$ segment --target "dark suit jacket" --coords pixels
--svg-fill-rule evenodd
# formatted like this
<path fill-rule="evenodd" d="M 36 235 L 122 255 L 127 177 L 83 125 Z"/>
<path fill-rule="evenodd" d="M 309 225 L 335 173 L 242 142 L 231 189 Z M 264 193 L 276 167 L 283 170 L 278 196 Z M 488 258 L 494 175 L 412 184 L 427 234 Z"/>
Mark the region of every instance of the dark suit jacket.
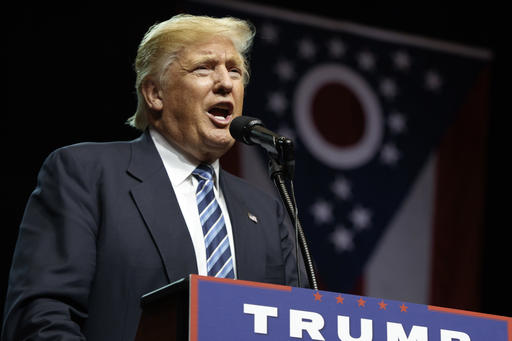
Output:
<path fill-rule="evenodd" d="M 85 143 L 62 148 L 52 153 L 43 165 L 38 178 L 38 185 L 30 198 L 21 224 L 11 272 L 5 310 L 2 340 L 45 339 L 76 340 L 85 338 L 91 340 L 133 340 L 140 316 L 139 299 L 143 294 L 198 271 L 192 242 L 164 166 L 148 132 L 131 142 Z M 220 183 L 225 196 L 233 229 L 238 277 L 246 280 L 296 285 L 296 270 L 292 236 L 281 202 L 236 177 L 221 170 Z M 249 212 L 258 218 L 257 224 L 248 217 Z"/>

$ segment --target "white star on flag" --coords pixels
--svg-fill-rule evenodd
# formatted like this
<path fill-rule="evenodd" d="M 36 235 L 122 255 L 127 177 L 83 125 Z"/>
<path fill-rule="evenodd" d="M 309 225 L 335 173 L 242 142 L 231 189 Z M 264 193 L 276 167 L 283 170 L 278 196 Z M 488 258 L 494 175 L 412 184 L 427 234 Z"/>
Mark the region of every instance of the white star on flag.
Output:
<path fill-rule="evenodd" d="M 277 133 L 281 136 L 282 136 L 286 137 L 292 140 L 295 140 L 296 138 L 296 134 L 294 130 L 292 129 L 287 125 L 282 125 L 277 129 Z"/>
<path fill-rule="evenodd" d="M 380 157 L 381 160 L 384 164 L 389 165 L 394 165 L 400 158 L 400 153 L 394 144 L 390 143 L 385 143 L 387 144 L 384 144 L 381 150 Z"/>
<path fill-rule="evenodd" d="M 380 86 L 380 90 L 383 96 L 389 99 L 390 99 L 394 98 L 397 94 L 398 91 L 397 88 L 395 81 L 389 78 L 386 78 L 381 81 Z"/>
<path fill-rule="evenodd" d="M 404 51 L 397 51 L 392 56 L 395 67 L 399 70 L 400 70 L 404 71 L 409 69 L 411 63 L 409 55 Z"/>
<path fill-rule="evenodd" d="M 279 39 L 278 38 L 278 31 L 275 25 L 274 25 L 270 23 L 266 23 L 261 26 L 260 37 L 263 41 L 270 43 L 277 43 Z"/>
<path fill-rule="evenodd" d="M 350 213 L 349 219 L 351 220 L 354 226 L 357 230 L 363 230 L 367 228 L 371 225 L 371 212 L 367 209 L 360 206 L 356 206 Z"/>
<path fill-rule="evenodd" d="M 406 121 L 405 117 L 402 113 L 395 111 L 393 111 L 389 116 L 387 120 L 387 123 L 389 127 L 391 132 L 397 134 L 405 132 L 407 127 L 406 126 Z"/>
<path fill-rule="evenodd" d="M 333 220 L 332 205 L 328 202 L 322 199 L 320 199 L 315 202 L 311 208 L 311 212 L 314 217 L 316 223 L 320 224 L 327 223 Z"/>
<path fill-rule="evenodd" d="M 341 199 L 346 200 L 350 198 L 352 193 L 351 192 L 351 187 L 350 183 L 346 178 L 342 177 L 337 177 L 331 186 L 331 189 L 336 196 Z"/>
<path fill-rule="evenodd" d="M 302 58 L 307 59 L 309 60 L 314 58 L 316 54 L 316 49 L 314 43 L 310 40 L 312 39 L 302 39 L 299 43 L 299 54 Z"/>
<path fill-rule="evenodd" d="M 341 225 L 335 227 L 335 229 L 329 236 L 330 240 L 334 245 L 337 252 L 341 252 L 348 251 L 352 250 L 354 248 L 353 237 L 353 233 Z"/>
<path fill-rule="evenodd" d="M 272 92 L 272 93 L 268 95 L 268 106 L 271 110 L 277 114 L 283 114 L 285 110 L 286 110 L 288 105 L 287 100 L 284 94 L 280 92 Z"/>
<path fill-rule="evenodd" d="M 360 53 L 359 54 L 357 58 L 360 68 L 366 71 L 370 71 L 374 69 L 375 65 L 375 59 L 374 55 L 369 52 L 365 51 Z"/>
<path fill-rule="evenodd" d="M 293 65 L 290 61 L 286 60 L 281 60 L 277 62 L 276 66 L 275 71 L 278 75 L 280 79 L 286 81 L 286 80 L 290 80 L 295 77 L 295 72 L 293 66 Z"/>
<path fill-rule="evenodd" d="M 433 70 L 430 70 L 426 72 L 425 77 L 425 86 L 428 90 L 435 91 L 439 90 L 441 87 L 443 82 L 442 81 L 441 77 L 437 71 Z"/>
<path fill-rule="evenodd" d="M 334 38 L 330 40 L 329 40 L 327 44 L 330 55 L 335 58 L 338 58 L 344 55 L 346 50 L 345 44 L 339 39 L 335 38 Z"/>

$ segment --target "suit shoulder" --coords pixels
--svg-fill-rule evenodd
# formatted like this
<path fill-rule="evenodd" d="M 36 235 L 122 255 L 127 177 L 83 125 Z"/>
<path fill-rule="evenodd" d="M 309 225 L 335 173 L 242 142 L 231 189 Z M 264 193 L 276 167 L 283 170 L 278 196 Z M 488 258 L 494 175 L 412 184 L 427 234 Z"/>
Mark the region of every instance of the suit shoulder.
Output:
<path fill-rule="evenodd" d="M 129 150 L 130 146 L 130 141 L 117 141 L 115 142 L 85 142 L 64 146 L 55 150 L 53 153 L 67 153 L 79 155 L 98 154 L 106 154 L 118 152 L 122 152 L 125 150 Z"/>
<path fill-rule="evenodd" d="M 131 156 L 131 145 L 133 141 L 117 141 L 113 142 L 85 142 L 64 146 L 57 149 L 50 153 L 43 164 L 50 166 L 51 165 L 63 166 L 65 169 L 74 168 L 84 171 L 95 169 L 97 170 L 105 166 L 114 168 L 121 167 L 126 168 Z"/>
<path fill-rule="evenodd" d="M 106 158 L 115 160 L 121 158 L 123 158 L 130 154 L 130 146 L 133 141 L 116 141 L 112 142 L 83 142 L 61 147 L 55 150 L 50 154 L 49 158 L 54 157 L 70 157 L 77 160 L 90 161 L 102 159 Z"/>

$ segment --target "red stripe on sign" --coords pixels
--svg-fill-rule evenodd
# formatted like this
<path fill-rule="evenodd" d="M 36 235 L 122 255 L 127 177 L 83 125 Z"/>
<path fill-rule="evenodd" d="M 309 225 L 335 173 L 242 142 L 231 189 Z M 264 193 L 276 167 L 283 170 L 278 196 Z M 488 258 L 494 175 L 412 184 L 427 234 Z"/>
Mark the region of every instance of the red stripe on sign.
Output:
<path fill-rule="evenodd" d="M 190 289 L 189 314 L 190 312 L 189 319 L 189 341 L 197 341 L 198 339 L 198 293 L 198 276 L 194 275 L 190 275 L 190 286 L 189 291 Z"/>
<path fill-rule="evenodd" d="M 428 310 L 432 311 L 443 312 L 453 314 L 461 315 L 470 316 L 495 320 L 505 321 L 509 323 L 512 323 L 512 318 L 510 317 L 489 314 L 476 312 L 450 308 L 441 307 L 429 305 Z"/>
<path fill-rule="evenodd" d="M 253 287 L 269 289 L 275 290 L 286 291 L 292 291 L 292 287 L 283 285 L 266 283 L 248 281 L 244 280 L 237 280 L 226 278 L 213 277 L 207 276 L 191 275 L 191 278 L 201 281 L 215 282 L 224 283 L 229 285 L 233 285 Z"/>
<path fill-rule="evenodd" d="M 461 315 L 470 316 L 495 320 L 504 321 L 507 323 L 508 341 L 512 341 L 512 318 L 503 316 L 489 314 L 481 313 L 450 308 L 446 308 L 428 305 L 428 310 L 433 311 L 442 312 Z"/>

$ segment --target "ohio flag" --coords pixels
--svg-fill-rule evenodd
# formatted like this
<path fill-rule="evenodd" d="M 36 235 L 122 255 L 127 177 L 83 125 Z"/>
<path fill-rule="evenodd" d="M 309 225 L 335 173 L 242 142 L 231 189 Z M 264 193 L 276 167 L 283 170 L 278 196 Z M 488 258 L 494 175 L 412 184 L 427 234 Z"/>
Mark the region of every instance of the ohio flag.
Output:
<path fill-rule="evenodd" d="M 186 12 L 216 16 L 229 15 L 246 19 L 253 23 L 257 32 L 250 61 L 251 79 L 246 91 L 244 115 L 259 117 L 268 128 L 294 140 L 296 151 L 295 191 L 301 220 L 317 269 L 321 287 L 329 291 L 352 292 L 362 278 L 361 293 L 366 295 L 470 309 L 476 309 L 481 255 L 480 237 L 483 226 L 483 189 L 490 55 L 488 51 L 373 28 L 254 5 L 234 2 L 215 4 L 191 2 Z M 257 147 L 238 146 L 235 150 L 239 174 L 272 190 L 267 180 L 266 157 Z"/>

